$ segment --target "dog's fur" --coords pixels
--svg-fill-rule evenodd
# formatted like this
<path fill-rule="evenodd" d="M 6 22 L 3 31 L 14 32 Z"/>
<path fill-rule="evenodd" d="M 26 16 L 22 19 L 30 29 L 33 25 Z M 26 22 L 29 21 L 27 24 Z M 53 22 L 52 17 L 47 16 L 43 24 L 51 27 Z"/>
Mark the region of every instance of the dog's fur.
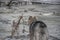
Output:
<path fill-rule="evenodd" d="M 24 16 L 19 16 L 19 19 L 16 23 L 14 19 L 13 21 L 13 25 L 12 26 L 13 28 L 12 29 L 11 36 L 12 38 L 17 30 L 18 30 L 20 22 L 23 17 Z"/>
<path fill-rule="evenodd" d="M 29 31 L 30 33 L 30 40 L 48 40 L 48 32 L 47 27 L 45 23 L 41 21 L 34 21 L 36 22 L 32 22 L 30 25 Z"/>
<path fill-rule="evenodd" d="M 37 20 L 35 15 L 34 17 L 32 16 L 30 16 L 28 20 L 28 22 L 29 26 L 32 22 Z"/>

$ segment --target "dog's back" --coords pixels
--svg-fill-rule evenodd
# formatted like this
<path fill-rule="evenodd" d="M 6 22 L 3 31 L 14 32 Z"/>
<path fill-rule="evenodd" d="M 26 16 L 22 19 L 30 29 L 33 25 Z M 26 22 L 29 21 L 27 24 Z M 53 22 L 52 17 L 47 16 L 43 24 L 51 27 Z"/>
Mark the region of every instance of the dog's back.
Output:
<path fill-rule="evenodd" d="M 30 32 L 30 40 L 47 40 L 48 38 L 47 39 L 48 33 L 47 27 L 45 23 L 41 21 L 34 21 L 36 22 L 32 22 L 30 26 L 30 30 L 29 28 Z"/>

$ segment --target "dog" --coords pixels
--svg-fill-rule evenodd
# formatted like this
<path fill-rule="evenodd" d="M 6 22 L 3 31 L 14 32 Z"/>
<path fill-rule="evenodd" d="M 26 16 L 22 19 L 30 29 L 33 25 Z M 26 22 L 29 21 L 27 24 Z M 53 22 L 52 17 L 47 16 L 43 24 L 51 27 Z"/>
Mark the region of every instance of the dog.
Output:
<path fill-rule="evenodd" d="M 37 20 L 35 15 L 33 18 L 33 16 L 29 16 L 28 20 L 28 24 L 29 26 L 32 22 Z"/>
<path fill-rule="evenodd" d="M 40 21 L 34 21 L 36 22 L 32 22 L 30 25 L 29 30 L 30 36 L 30 40 L 48 40 L 48 33 L 47 26 L 44 22 Z"/>
<path fill-rule="evenodd" d="M 16 23 L 14 19 L 13 21 L 12 30 L 11 34 L 11 38 L 14 37 L 15 34 L 19 27 L 20 22 L 23 17 L 24 16 L 19 16 L 19 18 L 17 22 Z"/>

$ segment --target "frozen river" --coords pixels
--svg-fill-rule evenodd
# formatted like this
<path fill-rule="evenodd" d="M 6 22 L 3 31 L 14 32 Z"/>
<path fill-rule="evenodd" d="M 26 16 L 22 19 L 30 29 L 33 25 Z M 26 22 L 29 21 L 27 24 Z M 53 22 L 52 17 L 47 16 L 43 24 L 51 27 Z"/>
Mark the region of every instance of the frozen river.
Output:
<path fill-rule="evenodd" d="M 52 11 L 57 11 L 56 10 L 52 10 L 50 13 L 50 11 L 45 10 L 47 11 L 43 10 L 45 9 L 43 6 L 44 9 L 42 9 L 42 7 L 39 9 L 38 10 L 39 6 L 33 5 L 35 6 L 27 6 L 29 7 L 26 6 L 18 7 L 10 9 L 4 9 L 0 8 L 1 11 L 0 12 L 1 12 L 0 17 L 0 40 L 4 40 L 2 39 L 6 40 L 3 38 L 7 38 L 6 37 L 11 35 L 12 26 L 12 22 L 14 19 L 17 20 L 18 16 L 22 15 L 22 12 L 25 19 L 23 20 L 27 20 L 30 15 L 35 16 L 37 16 L 37 19 L 42 21 L 46 23 L 49 33 L 50 37 L 49 35 L 49 40 L 60 40 L 60 16 L 57 16 L 53 15 L 53 12 Z M 21 38 L 22 39 L 21 40 L 25 40 L 29 40 L 29 38 L 27 38 L 27 35 L 28 33 L 29 35 L 29 29 L 28 25 L 20 24 L 19 29 L 19 35 L 25 35 L 26 37 Z M 25 28 L 28 32 L 22 33 L 22 30 L 25 25 Z M 12 39 L 15 40 L 20 40 L 18 39 Z M 48 6 L 47 8 L 49 9 Z M 32 9 L 33 11 L 31 11 Z M 50 6 L 50 8 L 51 8 L 51 7 Z M 34 10 L 34 9 L 35 9 L 36 10 Z M 3 10 L 3 11 L 2 12 L 2 10 Z M 38 14 L 37 15 L 37 13 L 38 13 Z M 48 14 L 48 15 L 47 16 L 47 14 Z"/>

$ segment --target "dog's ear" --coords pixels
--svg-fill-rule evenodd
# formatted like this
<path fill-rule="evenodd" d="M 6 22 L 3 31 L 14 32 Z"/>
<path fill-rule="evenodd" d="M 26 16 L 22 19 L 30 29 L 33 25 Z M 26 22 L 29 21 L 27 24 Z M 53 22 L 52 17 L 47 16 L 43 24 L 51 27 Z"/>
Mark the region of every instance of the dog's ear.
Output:
<path fill-rule="evenodd" d="M 29 26 L 32 22 L 33 21 L 33 17 L 31 15 L 28 20 L 28 22 Z"/>
<path fill-rule="evenodd" d="M 35 15 L 33 18 L 33 21 L 36 21 L 37 19 Z"/>
<path fill-rule="evenodd" d="M 33 17 L 31 15 L 28 20 L 31 20 Z"/>

